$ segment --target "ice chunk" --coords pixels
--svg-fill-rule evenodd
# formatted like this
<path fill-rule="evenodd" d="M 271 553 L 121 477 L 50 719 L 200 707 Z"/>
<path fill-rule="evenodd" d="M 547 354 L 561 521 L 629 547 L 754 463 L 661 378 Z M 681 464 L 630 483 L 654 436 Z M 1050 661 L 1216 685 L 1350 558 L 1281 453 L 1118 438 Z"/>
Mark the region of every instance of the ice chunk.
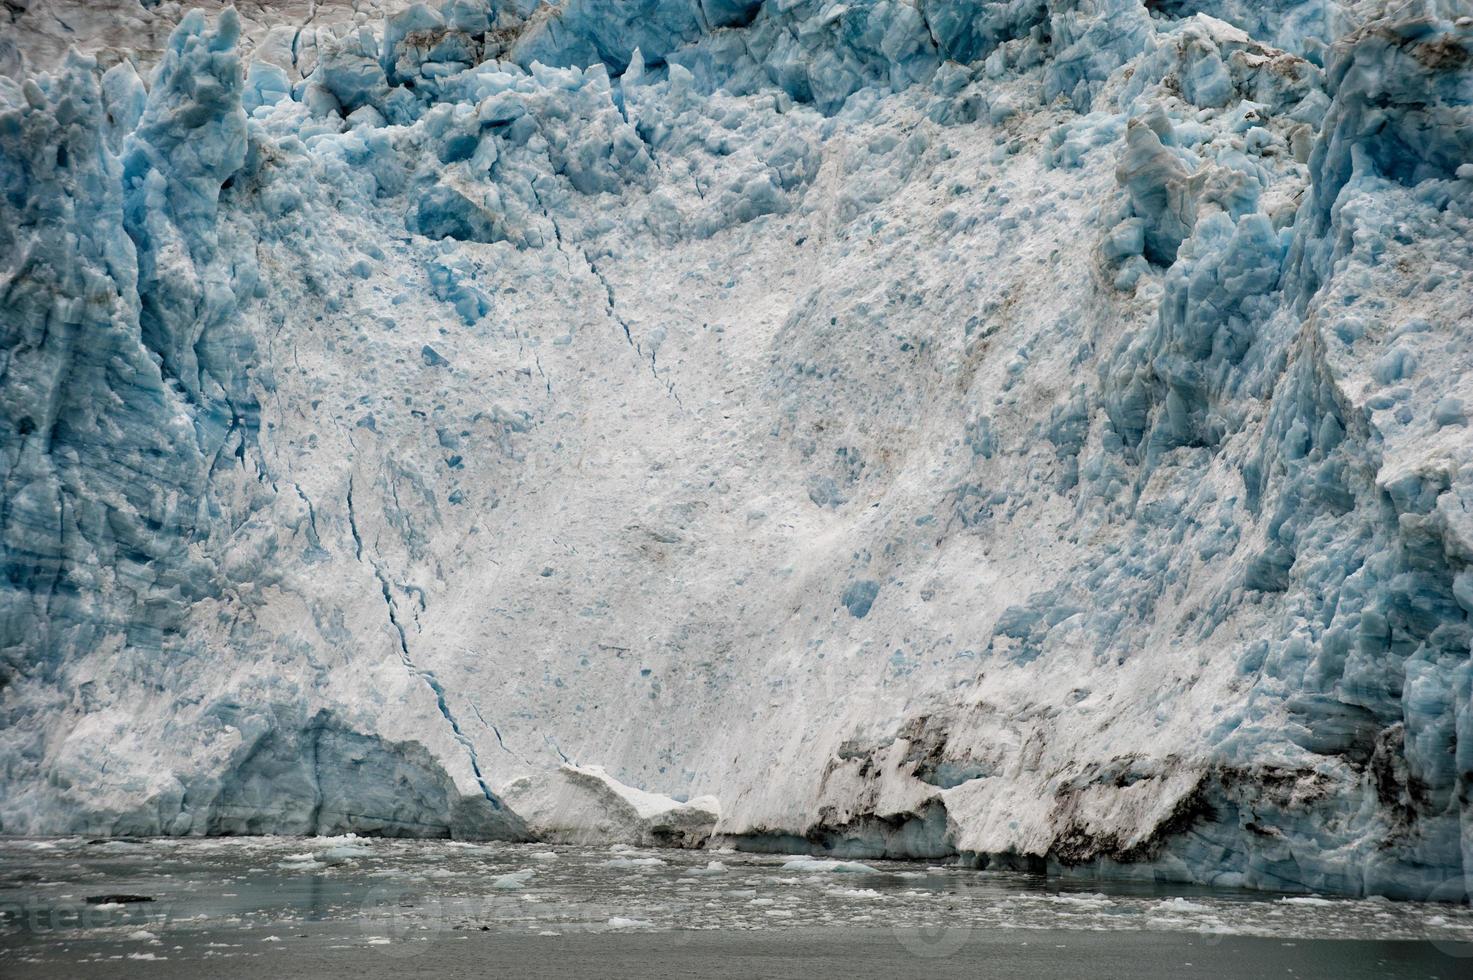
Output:
<path fill-rule="evenodd" d="M 663 866 L 666 862 L 660 858 L 652 857 L 637 858 L 619 857 L 603 862 L 604 866 L 619 869 L 628 869 L 651 868 Z"/>
<path fill-rule="evenodd" d="M 869 612 L 880 590 L 880 585 L 876 580 L 864 579 L 853 582 L 847 586 L 841 597 L 841 603 L 855 619 L 863 619 Z"/>
<path fill-rule="evenodd" d="M 654 924 L 651 920 L 633 918 L 621 916 L 614 916 L 607 919 L 607 927 L 612 930 L 635 930 L 652 928 Z"/>
<path fill-rule="evenodd" d="M 515 872 L 509 873 L 499 876 L 492 881 L 491 887 L 498 890 L 519 890 L 525 887 L 534 878 L 536 873 L 535 869 L 525 869 Z"/>
<path fill-rule="evenodd" d="M 848 874 L 879 873 L 874 867 L 860 862 L 804 857 L 789 859 L 781 866 L 782 870 L 788 870 L 809 873 L 825 873 Z"/>
<path fill-rule="evenodd" d="M 1134 213 L 1143 219 L 1144 246 L 1143 253 L 1153 263 L 1168 265 L 1174 261 L 1181 242 L 1190 234 L 1196 219 L 1196 188 L 1191 174 L 1178 156 L 1168 151 L 1161 141 L 1161 130 L 1170 131 L 1170 123 L 1160 114 L 1153 117 L 1132 120 L 1127 128 L 1125 149 L 1116 170 L 1116 179 L 1128 192 Z"/>
<path fill-rule="evenodd" d="M 505 789 L 508 804 L 544 839 L 570 842 L 631 841 L 639 844 L 685 847 L 699 846 L 708 839 L 720 814 L 716 799 L 702 796 L 685 803 L 623 784 L 599 767 L 566 764 L 546 776 L 521 778 Z"/>

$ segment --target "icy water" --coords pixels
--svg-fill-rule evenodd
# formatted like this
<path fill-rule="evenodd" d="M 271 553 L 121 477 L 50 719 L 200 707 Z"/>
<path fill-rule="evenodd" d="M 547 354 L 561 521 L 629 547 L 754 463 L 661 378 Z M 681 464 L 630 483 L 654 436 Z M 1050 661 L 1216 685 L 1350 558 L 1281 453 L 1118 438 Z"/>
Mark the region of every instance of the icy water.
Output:
<path fill-rule="evenodd" d="M 1153 885 L 1062 882 L 1035 876 L 896 862 L 846 862 L 756 854 L 357 839 L 0 840 L 0 977 L 387 976 L 818 977 L 923 976 L 1473 977 L 1473 912 L 1466 907 L 1274 896 Z"/>

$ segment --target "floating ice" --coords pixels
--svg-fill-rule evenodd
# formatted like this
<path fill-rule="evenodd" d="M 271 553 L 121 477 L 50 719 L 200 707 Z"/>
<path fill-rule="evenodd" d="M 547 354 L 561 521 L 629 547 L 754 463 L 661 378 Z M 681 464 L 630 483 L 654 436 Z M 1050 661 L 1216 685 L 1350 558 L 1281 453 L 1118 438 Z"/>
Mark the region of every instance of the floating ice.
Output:
<path fill-rule="evenodd" d="M 632 918 L 620 916 L 614 916 L 607 919 L 607 927 L 612 930 L 628 930 L 647 929 L 652 927 L 653 923 L 649 920 Z"/>
<path fill-rule="evenodd" d="M 606 867 L 622 869 L 649 868 L 661 866 L 666 863 L 661 859 L 654 857 L 635 858 L 619 857 L 604 862 Z"/>
<path fill-rule="evenodd" d="M 1161 913 L 1200 913 L 1212 911 L 1210 907 L 1200 903 L 1196 903 L 1180 897 L 1177 897 L 1163 901 L 1156 905 L 1154 911 Z"/>
<path fill-rule="evenodd" d="M 536 875 L 535 869 L 525 869 L 496 877 L 491 883 L 492 888 L 500 890 L 518 890 L 524 888 Z"/>
<path fill-rule="evenodd" d="M 799 857 L 786 861 L 782 866 L 782 870 L 822 873 L 877 873 L 875 868 L 860 862 Z"/>

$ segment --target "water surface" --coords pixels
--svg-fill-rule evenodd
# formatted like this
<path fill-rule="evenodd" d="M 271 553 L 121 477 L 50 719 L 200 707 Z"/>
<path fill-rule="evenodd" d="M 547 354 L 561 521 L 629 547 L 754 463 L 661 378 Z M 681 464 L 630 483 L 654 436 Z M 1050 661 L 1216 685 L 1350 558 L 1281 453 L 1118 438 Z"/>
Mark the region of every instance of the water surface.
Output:
<path fill-rule="evenodd" d="M 1473 911 L 1459 906 L 1283 896 L 1139 883 L 1068 882 L 1031 875 L 899 862 L 855 862 L 724 852 L 340 838 L 118 839 L 0 840 L 0 976 L 127 976 L 399 976 L 407 970 L 469 976 L 771 976 L 818 977 L 911 976 L 1204 976 L 1473 977 Z"/>

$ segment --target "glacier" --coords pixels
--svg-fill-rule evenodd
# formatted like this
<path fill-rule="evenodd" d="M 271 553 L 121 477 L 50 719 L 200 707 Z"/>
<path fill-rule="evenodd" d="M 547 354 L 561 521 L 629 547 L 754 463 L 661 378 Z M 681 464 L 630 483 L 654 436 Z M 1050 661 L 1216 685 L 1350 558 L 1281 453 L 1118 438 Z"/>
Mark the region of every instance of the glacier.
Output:
<path fill-rule="evenodd" d="M 973 865 L 1272 889 L 1459 900 L 1473 892 L 1473 341 L 1473 10 L 1465 0 L 475 0 L 258 3 L 11 0 L 0 36 L 0 832 L 8 834 L 371 834 L 735 846 L 836 858 L 951 857 Z"/>

